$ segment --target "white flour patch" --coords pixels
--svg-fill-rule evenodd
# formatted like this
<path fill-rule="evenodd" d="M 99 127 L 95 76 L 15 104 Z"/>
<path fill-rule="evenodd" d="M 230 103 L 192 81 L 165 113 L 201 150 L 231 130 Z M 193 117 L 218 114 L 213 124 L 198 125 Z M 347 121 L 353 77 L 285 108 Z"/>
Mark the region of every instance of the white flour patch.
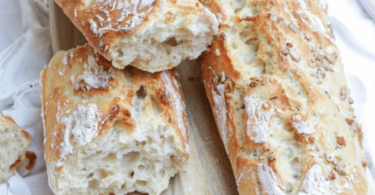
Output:
<path fill-rule="evenodd" d="M 279 179 L 275 174 L 271 167 L 270 168 L 267 164 L 259 163 L 258 166 L 258 177 L 262 186 L 263 190 L 263 191 L 265 194 L 274 195 L 284 195 L 284 192 L 282 191 L 284 188 L 281 183 Z"/>
<path fill-rule="evenodd" d="M 74 81 L 74 89 L 77 90 L 81 87 L 80 85 L 83 80 L 86 84 L 87 84 L 86 89 L 90 90 L 92 88 L 98 89 L 107 87 L 110 80 L 110 79 L 114 78 L 114 72 L 113 68 L 111 68 L 107 71 L 104 70 L 103 67 L 98 65 L 94 57 L 93 56 L 89 56 L 87 61 L 84 65 L 85 70 L 84 70 L 83 74 L 77 77 Z M 73 75 L 70 79 L 73 83 L 72 79 L 74 79 Z"/>
<path fill-rule="evenodd" d="M 322 174 L 322 170 L 320 166 L 316 164 L 314 165 L 313 165 L 307 173 L 305 179 L 302 184 L 302 191 L 309 195 L 326 195 L 330 194 L 329 191 L 329 185 L 327 181 L 325 179 Z"/>
<path fill-rule="evenodd" d="M 146 15 L 153 9 L 152 5 L 156 0 L 142 0 L 120 1 L 107 1 L 102 5 L 103 1 L 97 0 L 90 5 L 94 9 L 98 9 L 101 13 L 97 14 L 96 16 L 89 20 L 90 28 L 91 32 L 100 37 L 104 35 L 108 30 L 115 31 L 121 31 L 123 30 L 128 31 L 132 30 L 136 27 L 142 23 Z M 117 18 L 111 18 L 111 13 L 114 11 L 121 11 Z M 143 10 L 146 9 L 148 10 L 140 12 L 140 10 Z M 127 21 L 124 23 L 122 22 Z"/>
<path fill-rule="evenodd" d="M 68 155 L 73 153 L 73 142 L 76 143 L 76 147 L 81 147 L 88 143 L 97 136 L 99 132 L 99 127 L 98 129 L 101 114 L 100 114 L 96 105 L 94 104 L 90 104 L 86 106 L 82 105 L 78 105 L 72 113 L 67 117 L 64 116 L 59 122 L 65 126 L 63 133 L 63 142 L 59 145 L 60 158 L 56 166 L 59 167 L 62 165 L 62 160 Z M 63 114 L 69 114 L 61 110 L 58 112 L 64 112 Z"/>
<path fill-rule="evenodd" d="M 297 122 L 293 122 L 293 126 L 296 128 L 298 133 L 301 134 L 311 134 L 315 132 L 315 128 L 306 121 L 301 121 Z"/>
<path fill-rule="evenodd" d="M 168 73 L 164 70 L 161 74 L 161 77 L 163 81 L 166 88 L 167 95 L 171 95 L 172 99 L 170 102 L 172 105 L 173 109 L 176 114 L 176 119 L 174 119 L 184 139 L 185 145 L 186 147 L 185 152 L 189 153 L 188 136 L 188 130 L 186 129 L 185 122 L 183 116 L 184 111 L 185 113 L 185 105 L 182 101 L 181 97 L 178 91 L 176 91 L 174 87 L 179 88 L 177 81 Z"/>
<path fill-rule="evenodd" d="M 254 95 L 250 97 L 245 97 L 244 100 L 247 116 L 248 118 L 246 122 L 246 133 L 249 138 L 256 143 L 262 143 L 266 142 L 269 138 L 268 132 L 270 128 L 269 127 L 270 120 L 273 114 L 274 110 L 272 103 L 268 104 L 272 107 L 267 111 L 262 108 L 266 101 L 262 101 L 257 99 Z"/>
<path fill-rule="evenodd" d="M 227 142 L 228 142 L 226 134 L 227 130 L 226 129 L 227 111 L 226 107 L 224 94 L 225 90 L 225 86 L 224 84 L 220 84 L 216 86 L 217 93 L 215 90 L 212 90 L 213 98 L 215 105 L 214 109 L 216 114 L 216 121 L 218 125 L 219 131 L 223 140 L 225 148 L 227 149 Z"/>

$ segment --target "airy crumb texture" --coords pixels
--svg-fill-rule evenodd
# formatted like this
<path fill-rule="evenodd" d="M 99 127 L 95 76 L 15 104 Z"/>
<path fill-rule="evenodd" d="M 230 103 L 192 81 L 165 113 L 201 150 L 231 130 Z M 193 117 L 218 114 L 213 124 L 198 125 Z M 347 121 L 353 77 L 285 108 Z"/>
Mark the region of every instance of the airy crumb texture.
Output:
<path fill-rule="evenodd" d="M 26 132 L 16 125 L 12 119 L 0 113 L 0 183 L 6 182 L 15 172 L 17 167 L 25 158 L 25 151 L 31 144 L 31 136 Z"/>
<path fill-rule="evenodd" d="M 177 75 L 171 70 L 158 73 L 148 73 L 132 67 L 128 67 L 123 70 L 113 68 L 110 62 L 99 55 L 89 45 L 65 52 L 60 52 L 55 55 L 50 64 L 41 74 L 43 112 L 43 118 L 45 127 L 47 172 L 51 189 L 57 194 L 125 194 L 134 191 L 151 194 L 159 194 L 168 187 L 170 178 L 183 169 L 189 156 L 188 137 L 185 109 Z"/>
<path fill-rule="evenodd" d="M 327 14 L 327 5 L 324 0 L 309 1 L 301 0 L 202 0 L 220 19 L 219 36 L 215 37 L 213 43 L 203 54 L 199 60 L 202 70 L 202 76 L 220 134 L 228 153 L 236 179 L 238 190 L 241 195 L 328 195 L 367 194 L 366 170 L 367 163 L 362 144 L 363 135 L 361 126 L 356 120 L 350 90 L 347 83 L 339 51 L 335 43 L 335 38 Z"/>
<path fill-rule="evenodd" d="M 121 69 L 128 65 L 131 65 L 143 70 L 151 72 L 155 72 L 172 68 L 176 66 L 184 59 L 195 59 L 202 53 L 213 40 L 213 36 L 217 34 L 219 23 L 214 14 L 207 9 L 197 0 L 110 0 L 106 1 L 98 0 L 83 1 L 63 0 L 55 0 L 77 27 L 81 30 L 89 42 L 100 54 L 113 61 L 114 66 Z"/>

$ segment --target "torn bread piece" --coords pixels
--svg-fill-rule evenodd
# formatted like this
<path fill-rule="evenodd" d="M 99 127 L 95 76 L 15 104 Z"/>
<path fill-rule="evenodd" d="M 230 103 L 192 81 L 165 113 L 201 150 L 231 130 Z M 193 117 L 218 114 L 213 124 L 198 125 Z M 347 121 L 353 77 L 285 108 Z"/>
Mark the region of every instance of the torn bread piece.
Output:
<path fill-rule="evenodd" d="M 160 194 L 168 185 L 170 178 L 183 169 L 189 157 L 188 134 L 184 102 L 177 74 L 172 70 L 164 71 L 157 73 L 149 73 L 129 66 L 123 70 L 112 67 L 111 63 L 96 52 L 88 45 L 67 51 L 60 51 L 52 59 L 48 67 L 43 70 L 41 74 L 42 95 L 45 142 L 45 154 L 49 183 L 52 190 L 57 194 L 125 194 L 134 191 L 151 194 Z"/>
<path fill-rule="evenodd" d="M 203 52 L 212 41 L 213 35 L 217 34 L 219 22 L 214 15 L 197 0 L 109 0 L 105 1 L 99 0 L 55 0 L 65 13 L 75 25 L 84 35 L 93 48 L 107 59 L 113 61 L 113 66 L 121 69 L 128 65 L 131 65 L 143 70 L 150 72 L 155 72 L 172 68 L 176 66 L 184 59 L 195 59 Z"/>
<path fill-rule="evenodd" d="M 4 183 L 14 174 L 17 169 L 21 169 L 22 170 L 20 174 L 23 175 L 32 169 L 35 163 L 36 159 L 35 153 L 26 151 L 27 148 L 31 145 L 32 139 L 29 133 L 20 128 L 14 121 L 14 120 L 0 112 L 0 183 Z"/>
<path fill-rule="evenodd" d="M 363 133 L 354 113 L 352 96 L 345 75 L 342 61 L 327 15 L 327 5 L 323 1 L 287 0 L 246 0 L 242 1 L 228 0 L 203 0 L 214 13 L 221 16 L 222 24 L 219 35 L 215 37 L 212 45 L 200 58 L 203 79 L 221 137 L 229 155 L 237 183 L 238 190 L 241 195 L 328 195 L 367 194 L 366 174 L 367 162 L 362 146 Z"/>

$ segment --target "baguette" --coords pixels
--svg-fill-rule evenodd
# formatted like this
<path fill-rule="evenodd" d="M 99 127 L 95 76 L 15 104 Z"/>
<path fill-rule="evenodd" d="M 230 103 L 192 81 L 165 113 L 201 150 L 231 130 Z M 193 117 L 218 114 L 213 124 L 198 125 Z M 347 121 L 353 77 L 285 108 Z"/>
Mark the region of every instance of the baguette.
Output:
<path fill-rule="evenodd" d="M 25 151 L 31 145 L 32 139 L 31 135 L 27 132 L 20 128 L 10 117 L 6 116 L 0 112 L 0 183 L 6 182 L 15 172 L 19 166 L 23 166 L 23 172 L 25 173 L 31 170 L 35 163 L 36 159 L 36 155 L 32 152 Z"/>
<path fill-rule="evenodd" d="M 111 63 L 97 53 L 88 45 L 64 52 L 60 51 L 53 57 L 48 67 L 43 70 L 41 74 L 42 96 L 42 116 L 44 121 L 45 147 L 45 154 L 49 184 L 55 194 L 125 194 L 134 191 L 151 194 L 160 194 L 168 185 L 170 178 L 183 169 L 189 157 L 188 136 L 185 108 L 178 78 L 174 70 L 170 70 L 152 74 L 129 66 L 123 70 L 113 68 Z"/>
<path fill-rule="evenodd" d="M 218 36 L 214 38 L 213 44 L 207 49 L 199 60 L 202 71 L 202 76 L 220 134 L 230 159 L 236 179 L 238 190 L 241 195 L 272 194 L 310 195 L 331 194 L 367 194 L 367 184 L 365 179 L 367 162 L 362 147 L 362 127 L 356 122 L 351 95 L 345 76 L 341 59 L 327 15 L 327 5 L 318 0 L 248 0 L 244 1 L 224 0 L 206 0 L 202 2 L 219 16 L 221 22 Z"/>
<path fill-rule="evenodd" d="M 107 59 L 113 61 L 113 65 L 118 68 L 123 68 L 129 64 L 145 71 L 154 72 L 173 68 L 186 58 L 193 59 L 197 58 L 207 47 L 212 41 L 213 35 L 217 34 L 218 24 L 216 17 L 197 0 L 86 0 L 55 0 L 56 2 L 75 25 L 84 35 L 93 48 Z"/>

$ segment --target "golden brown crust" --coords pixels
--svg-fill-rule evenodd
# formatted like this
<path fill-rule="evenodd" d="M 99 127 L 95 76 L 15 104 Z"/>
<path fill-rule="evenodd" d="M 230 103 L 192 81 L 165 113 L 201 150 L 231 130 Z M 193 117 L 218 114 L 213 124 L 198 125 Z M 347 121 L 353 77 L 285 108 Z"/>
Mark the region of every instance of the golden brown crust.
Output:
<path fill-rule="evenodd" d="M 17 168 L 20 163 L 25 159 L 25 155 L 23 154 L 24 155 L 20 155 L 18 158 L 9 168 L 11 171 L 16 171 Z"/>
<path fill-rule="evenodd" d="M 351 100 L 341 61 L 328 21 L 326 7 L 320 7 L 316 1 L 290 1 L 278 0 L 244 1 L 236 7 L 236 1 L 224 0 L 211 1 L 204 1 L 214 13 L 223 15 L 220 35 L 216 37 L 210 48 L 203 54 L 199 60 L 208 97 L 213 109 L 219 131 L 231 160 L 240 194 L 309 194 L 313 193 L 324 194 L 365 194 L 367 187 L 363 162 L 365 157 L 361 148 L 361 127 L 355 122 L 355 117 L 351 111 Z M 313 189 L 314 183 L 311 179 L 314 175 L 322 179 L 320 185 L 325 187 Z M 335 179 L 327 179 L 331 171 L 335 174 Z M 356 176 L 357 180 L 350 179 Z"/>
<path fill-rule="evenodd" d="M 107 133 L 112 127 L 114 121 L 122 121 L 125 126 L 129 129 L 134 129 L 137 125 L 133 105 L 134 98 L 142 97 L 147 93 L 152 99 L 155 105 L 145 104 L 146 110 L 152 111 L 152 107 L 157 106 L 160 110 L 160 116 L 165 122 L 171 126 L 186 159 L 189 159 L 188 138 L 188 134 L 186 120 L 186 114 L 184 108 L 182 93 L 178 78 L 174 70 L 170 70 L 157 73 L 150 73 L 131 67 L 121 70 L 112 67 L 110 62 L 96 52 L 88 44 L 65 52 L 61 51 L 56 54 L 52 59 L 49 65 L 42 71 L 40 81 L 43 90 L 41 94 L 45 135 L 45 156 L 47 165 L 56 165 L 52 168 L 57 172 L 62 168 L 63 164 L 72 154 L 66 153 L 64 145 L 67 141 L 64 135 L 65 126 L 63 120 L 72 115 L 72 111 L 81 106 L 88 106 L 93 105 L 97 108 L 98 116 L 97 123 L 99 131 L 92 139 L 95 139 Z M 72 152 L 78 150 L 81 143 L 72 141 L 73 147 Z M 169 79 L 171 85 L 168 85 L 163 78 Z M 183 107 L 176 109 L 176 102 Z M 74 140 L 74 135 L 70 136 L 69 140 Z"/>
<path fill-rule="evenodd" d="M 75 25 L 85 36 L 92 47 L 107 59 L 111 59 L 109 52 L 113 43 L 115 38 L 119 38 L 131 36 L 135 34 L 135 32 L 144 26 L 156 10 L 159 5 L 159 1 L 154 1 L 142 9 L 137 8 L 137 12 L 140 14 L 146 14 L 142 22 L 132 28 L 125 28 L 127 21 L 134 19 L 135 15 L 129 13 L 129 15 L 124 17 L 121 14 L 121 10 L 115 9 L 119 5 L 114 4 L 115 7 L 109 7 L 107 1 L 96 2 L 95 0 L 88 4 L 81 0 L 56 0 L 56 3 L 63 9 L 65 13 Z M 98 26 L 101 20 L 103 24 L 102 26 L 106 26 L 110 29 L 102 33 L 94 32 L 91 29 L 90 20 L 94 21 Z M 119 3 L 131 2 L 129 1 L 121 0 Z M 98 18 L 111 18 L 107 21 Z M 121 18 L 122 22 L 116 22 Z M 123 25 L 124 29 L 120 30 Z"/>
<path fill-rule="evenodd" d="M 26 166 L 26 170 L 30 170 L 29 171 L 34 167 L 37 157 L 35 153 L 31 151 L 26 151 L 25 156 L 25 158 L 29 159 L 28 160 L 28 164 Z"/>

